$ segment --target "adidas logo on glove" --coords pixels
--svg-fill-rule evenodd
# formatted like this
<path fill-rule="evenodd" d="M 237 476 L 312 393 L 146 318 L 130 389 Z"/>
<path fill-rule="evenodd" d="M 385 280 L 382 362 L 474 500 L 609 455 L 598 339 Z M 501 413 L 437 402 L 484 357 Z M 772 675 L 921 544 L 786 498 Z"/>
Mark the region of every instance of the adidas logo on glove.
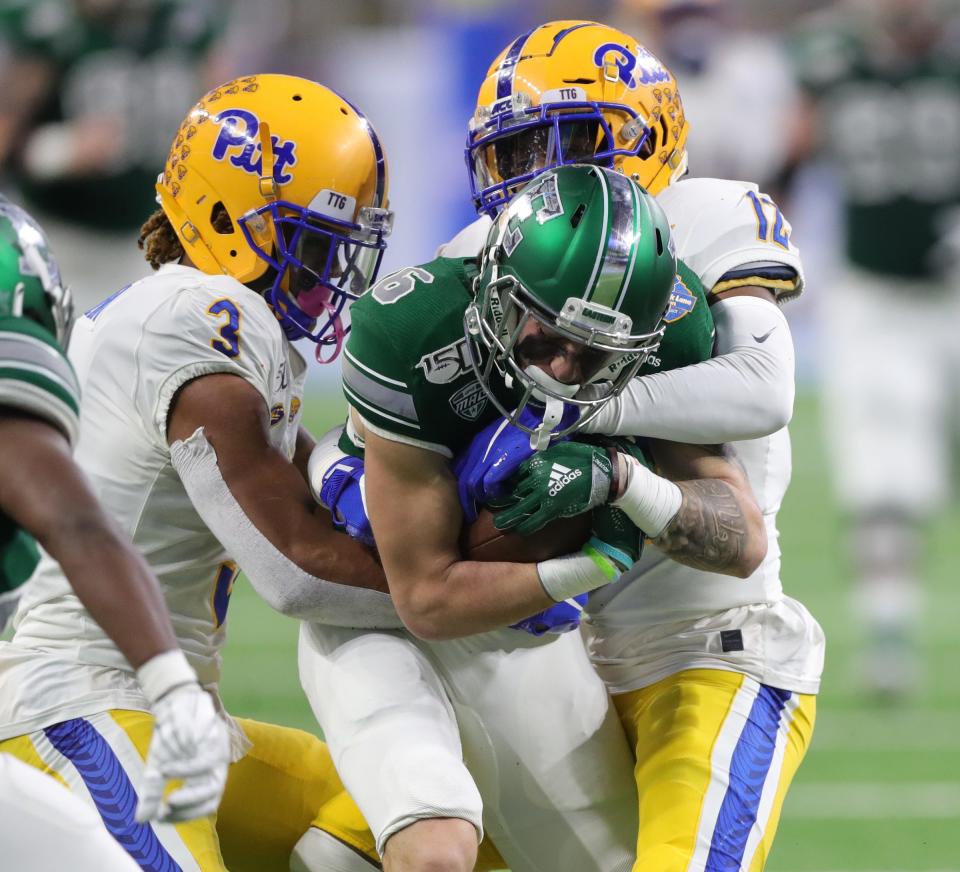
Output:
<path fill-rule="evenodd" d="M 550 497 L 556 496 L 564 486 L 583 475 L 582 469 L 572 470 L 558 463 L 554 463 L 550 473 L 550 478 L 551 484 L 548 491 Z"/>

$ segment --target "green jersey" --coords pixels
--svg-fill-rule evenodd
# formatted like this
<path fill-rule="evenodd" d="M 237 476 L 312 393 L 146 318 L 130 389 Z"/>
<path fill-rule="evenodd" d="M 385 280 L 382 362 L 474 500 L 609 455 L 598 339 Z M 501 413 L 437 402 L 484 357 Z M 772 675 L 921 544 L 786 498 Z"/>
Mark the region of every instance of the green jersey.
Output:
<path fill-rule="evenodd" d="M 216 34 L 219 4 L 213 0 L 157 0 L 125 4 L 111 14 L 83 9 L 89 5 L 68 0 L 15 0 L 0 5 L 0 51 L 48 66 L 54 79 L 29 123 L 31 127 L 99 118 L 107 129 L 116 124 L 116 152 L 107 171 L 95 175 L 44 180 L 33 178 L 14 162 L 15 180 L 31 206 L 85 225 L 109 229 L 137 228 L 156 207 L 154 184 L 163 167 L 169 145 L 192 100 L 210 84 L 202 79 L 201 63 Z"/>
<path fill-rule="evenodd" d="M 471 301 L 473 280 L 478 274 L 476 260 L 439 258 L 421 266 L 400 270 L 384 279 L 351 307 L 352 327 L 343 362 L 343 389 L 348 402 L 371 429 L 442 453 L 451 458 L 467 447 L 475 434 L 499 415 L 473 374 L 464 329 L 464 312 Z M 639 374 L 676 368 L 709 359 L 713 343 L 713 322 L 699 278 L 680 263 L 660 349 L 647 360 Z M 495 387 L 498 399 L 509 409 L 519 400 L 501 380 Z M 346 435 L 340 446 L 350 453 L 361 453 Z"/>
<path fill-rule="evenodd" d="M 61 430 L 73 443 L 79 424 L 79 387 L 73 370 L 53 336 L 41 326 L 25 318 L 0 316 L 0 409 L 20 411 L 46 420 Z M 39 557 L 33 538 L 0 511 L 0 598 L 19 586 L 30 577 Z"/>
<path fill-rule="evenodd" d="M 882 274 L 914 278 L 934 277 L 945 264 L 942 242 L 960 202 L 960 45 L 955 37 L 956 27 L 944 28 L 944 41 L 928 52 L 911 57 L 890 54 L 890 48 L 868 35 L 863 20 L 845 20 L 837 15 L 798 35 L 793 44 L 801 82 L 819 104 L 823 140 L 839 172 L 843 187 L 847 259 L 859 268 Z"/>

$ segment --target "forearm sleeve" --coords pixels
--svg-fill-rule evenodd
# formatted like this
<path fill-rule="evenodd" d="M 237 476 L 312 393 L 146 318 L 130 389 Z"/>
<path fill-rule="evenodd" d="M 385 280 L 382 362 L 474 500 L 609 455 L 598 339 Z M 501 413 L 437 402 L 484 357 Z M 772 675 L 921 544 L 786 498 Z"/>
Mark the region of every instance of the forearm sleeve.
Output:
<path fill-rule="evenodd" d="M 693 444 L 713 444 L 760 438 L 787 426 L 792 416 L 794 396 L 794 351 L 789 325 L 778 306 L 755 297 L 732 297 L 716 302 L 711 309 L 716 325 L 716 356 L 701 363 L 634 379 L 622 394 L 610 401 L 584 431 L 609 435 L 643 436 Z"/>
<path fill-rule="evenodd" d="M 171 459 L 198 514 L 247 576 L 255 590 L 272 608 L 290 617 L 338 626 L 364 628 L 399 628 L 403 626 L 387 593 L 327 581 L 306 573 L 270 543 L 248 518 L 222 478 L 215 451 L 200 428 L 186 440 L 171 444 Z"/>

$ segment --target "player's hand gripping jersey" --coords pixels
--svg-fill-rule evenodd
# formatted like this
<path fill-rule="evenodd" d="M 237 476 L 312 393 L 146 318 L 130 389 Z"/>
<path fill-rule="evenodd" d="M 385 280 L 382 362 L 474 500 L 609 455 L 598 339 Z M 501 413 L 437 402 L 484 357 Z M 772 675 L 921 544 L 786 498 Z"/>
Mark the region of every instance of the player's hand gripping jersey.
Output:
<path fill-rule="evenodd" d="M 145 556 L 160 581 L 180 645 L 204 686 L 217 686 L 226 614 L 237 568 L 195 510 L 171 462 L 166 435 L 168 410 L 177 391 L 191 379 L 211 373 L 228 373 L 243 379 L 257 389 L 270 411 L 270 442 L 289 457 L 293 455 L 306 365 L 284 336 L 263 298 L 230 277 L 206 275 L 186 266 L 167 265 L 91 310 L 77 322 L 70 351 L 84 392 L 83 433 L 77 447 L 77 459 L 91 480 L 99 498 Z M 149 710 L 126 659 L 86 613 L 57 564 L 45 555 L 17 613 L 15 639 L 0 652 L 0 737 L 19 735 L 54 721 L 112 708 Z"/>

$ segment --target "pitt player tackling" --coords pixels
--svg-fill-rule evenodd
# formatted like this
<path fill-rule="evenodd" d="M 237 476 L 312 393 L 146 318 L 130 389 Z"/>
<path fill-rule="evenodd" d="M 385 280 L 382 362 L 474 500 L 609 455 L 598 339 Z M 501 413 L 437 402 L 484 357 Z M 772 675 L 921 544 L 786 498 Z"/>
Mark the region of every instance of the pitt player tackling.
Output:
<path fill-rule="evenodd" d="M 179 128 L 157 187 L 161 208 L 144 225 L 141 242 L 156 273 L 133 282 L 79 319 L 70 350 L 84 396 L 76 457 L 108 511 L 130 536 L 157 576 L 173 621 L 176 642 L 215 702 L 231 587 L 240 567 L 268 603 L 287 614 L 333 620 L 361 594 L 363 604 L 350 609 L 350 621 L 398 624 L 386 594 L 360 588 L 384 584 L 381 571 L 366 550 L 332 530 L 328 517 L 314 502 L 297 462 L 313 443 L 298 427 L 306 364 L 289 340 L 305 337 L 317 343 L 317 353 L 336 354 L 343 339 L 342 309 L 374 279 L 390 228 L 385 157 L 373 127 L 351 104 L 319 84 L 294 77 L 263 75 L 238 79 L 204 95 Z M 73 784 L 87 783 L 92 757 L 106 762 L 115 776 L 106 788 L 87 791 L 107 825 L 139 853 L 142 868 L 198 870 L 280 869 L 367 870 L 376 857 L 366 825 L 342 789 L 324 745 L 304 732 L 227 717 L 233 760 L 222 805 L 192 822 L 141 827 L 128 800 L 142 779 L 146 747 L 154 724 L 149 683 L 132 672 L 124 656 L 72 593 L 61 568 L 45 555 L 19 607 L 14 638 L 0 653 L 0 748 L 33 746 L 31 761 Z"/>
<path fill-rule="evenodd" d="M 704 363 L 638 378 L 586 425 L 586 432 L 640 436 L 704 444 L 733 443 L 763 511 L 769 548 L 761 567 L 743 582 L 667 560 L 661 549 L 649 548 L 624 582 L 597 593 L 589 602 L 588 648 L 595 666 L 609 688 L 635 751 L 641 822 L 635 871 L 709 868 L 725 856 L 725 869 L 761 870 L 771 847 L 785 791 L 810 742 L 823 656 L 823 632 L 806 609 L 782 591 L 776 515 L 790 479 L 789 421 L 793 402 L 793 349 L 789 328 L 777 305 L 802 292 L 803 274 L 788 224 L 774 202 L 750 183 L 715 179 L 685 179 L 687 122 L 674 77 L 648 50 L 627 34 L 591 21 L 557 21 L 540 26 L 514 40 L 491 65 L 470 124 L 466 151 L 473 197 L 481 218 L 440 250 L 446 256 L 477 254 L 493 217 L 516 188 L 551 167 L 579 160 L 615 167 L 654 193 L 669 218 L 679 257 L 698 274 L 708 293 L 717 333 L 715 356 Z M 737 775 L 744 763 L 760 775 L 756 784 Z M 659 718 L 668 700 L 671 716 Z"/>

